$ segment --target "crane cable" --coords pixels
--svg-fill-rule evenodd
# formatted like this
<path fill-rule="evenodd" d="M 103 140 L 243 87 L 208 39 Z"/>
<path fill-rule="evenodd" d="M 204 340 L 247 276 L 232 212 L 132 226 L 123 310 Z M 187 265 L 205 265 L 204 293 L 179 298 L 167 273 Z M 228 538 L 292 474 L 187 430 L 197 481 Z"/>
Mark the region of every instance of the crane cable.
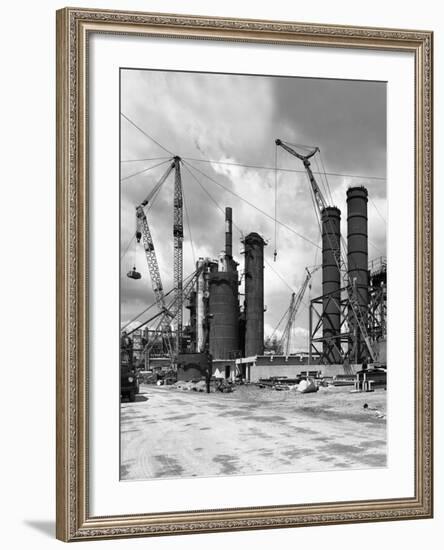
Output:
<path fill-rule="evenodd" d="M 323 172 L 324 178 L 326 182 L 327 187 L 331 202 L 332 202 L 333 205 L 333 198 L 330 186 L 328 181 L 327 174 L 324 163 L 322 154 L 320 148 L 319 150 L 319 156 L 320 162 Z"/>
<path fill-rule="evenodd" d="M 269 266 L 281 279 L 288 287 L 292 293 L 292 295 L 296 298 L 300 297 L 301 304 L 306 308 L 310 307 L 301 296 L 300 296 L 303 290 L 305 284 L 305 280 L 303 281 L 301 286 L 297 292 L 288 285 L 279 274 L 275 271 L 271 265 Z M 289 318 L 287 322 L 289 322 L 292 310 L 292 300 L 290 303 L 285 312 L 273 331 L 272 335 L 270 336 L 270 340 L 274 337 L 282 322 L 288 313 Z M 310 276 L 306 284 L 306 288 L 308 287 L 310 293 L 312 284 L 311 279 L 314 273 L 315 273 L 319 270 L 320 266 L 313 266 L 310 272 Z M 295 315 L 293 319 L 293 324 L 300 312 L 299 310 Z M 310 266 L 305 269 L 309 270 Z M 282 339 L 283 334 L 280 338 Z M 264 260 L 268 263 L 266 259 Z"/>
<path fill-rule="evenodd" d="M 193 259 L 193 263 L 195 266 L 196 262 L 196 257 L 194 245 L 193 241 L 191 228 L 187 204 L 185 193 L 185 187 L 184 182 L 183 180 L 182 187 L 183 202 L 185 209 L 185 216 L 189 234 L 190 236 L 190 241 Z"/>
<path fill-rule="evenodd" d="M 275 156 L 274 154 L 275 160 L 274 179 L 275 187 L 274 192 L 275 190 L 274 204 L 275 208 L 274 210 L 275 224 L 274 245 L 275 243 L 274 252 L 274 262 L 276 262 L 277 256 L 277 230 L 278 232 L 277 219 L 277 152 L 278 154 L 277 148 L 278 150 L 277 144 L 275 144 Z"/>
<path fill-rule="evenodd" d="M 262 169 L 273 169 L 269 167 L 249 165 L 237 163 L 223 162 L 206 159 L 199 159 L 188 157 L 182 157 L 182 159 L 200 162 L 206 162 L 212 164 L 223 164 Z M 172 156 L 174 156 L 174 154 L 160 143 L 144 130 L 135 123 L 127 116 L 121 112 L 121 116 L 142 133 L 146 137 L 154 143 Z M 330 175 L 335 176 L 356 178 L 363 179 L 370 179 L 386 181 L 386 178 L 371 176 L 354 175 L 334 173 L 327 173 Z M 311 150 L 313 147 L 307 145 L 297 144 L 293 144 L 289 142 L 283 142 L 296 147 Z M 302 172 L 302 170 L 290 170 L 282 169 L 280 170 L 295 172 Z"/>
<path fill-rule="evenodd" d="M 128 242 L 123 253 L 121 254 L 120 258 L 122 261 L 128 251 L 132 243 L 135 238 L 135 234 L 133 234 L 133 235 Z"/>
<path fill-rule="evenodd" d="M 165 315 L 169 313 L 176 305 L 178 299 L 176 295 L 174 295 L 173 298 L 168 305 L 164 314 L 161 318 L 154 330 L 154 335 L 150 346 L 150 342 L 149 341 L 145 347 L 144 351 L 152 349 L 155 344 L 156 339 L 160 336 L 164 342 L 168 338 L 170 338 L 171 334 L 164 334 L 162 325 Z M 196 270 L 184 280 L 183 278 L 183 289 L 184 293 L 182 299 L 182 304 L 185 297 L 186 292 L 188 292 L 189 288 L 193 283 L 195 278 L 198 274 L 200 270 Z M 174 317 L 175 316 L 171 317 L 171 322 Z M 171 292 L 176 289 L 172 288 Z M 144 322 L 139 328 L 145 324 Z"/>
<path fill-rule="evenodd" d="M 217 161 L 213 159 L 206 159 L 191 157 L 181 157 L 182 160 L 196 162 L 211 164 L 231 166 L 236 166 L 246 168 L 261 170 L 274 171 L 274 167 L 270 166 L 247 164 L 235 162 L 223 161 Z M 347 174 L 332 172 L 326 172 L 327 175 L 337 177 L 358 178 L 356 179 L 373 180 L 386 181 L 385 177 L 351 174 Z M 277 170 L 281 172 L 298 173 L 304 173 L 306 170 L 285 168 L 282 167 Z M 313 174 L 320 176 L 321 172 L 314 171 Z"/>
<path fill-rule="evenodd" d="M 123 331 L 130 325 L 155 306 L 158 304 L 154 302 L 148 306 L 141 312 L 134 317 L 134 318 L 127 322 L 125 326 L 121 328 L 121 331 Z M 174 289 L 174 288 L 169 291 L 169 292 L 165 294 L 165 297 L 172 293 Z"/>
<path fill-rule="evenodd" d="M 210 199 L 219 211 L 224 215 L 226 214 L 223 209 L 217 202 L 214 198 L 205 188 L 199 180 L 191 171 L 188 166 L 184 165 L 185 168 L 190 174 Z M 264 261 L 269 267 L 277 276 L 292 293 L 294 290 L 290 285 L 284 278 L 273 266 L 267 259 L 268 258 L 264 257 Z M 238 231 L 241 235 L 245 232 L 233 221 L 233 225 Z"/>
<path fill-rule="evenodd" d="M 128 159 L 120 160 L 121 163 L 142 162 L 154 161 L 163 160 L 167 160 L 172 157 L 167 157 L 163 156 L 165 157 L 155 157 L 139 159 Z"/>
<path fill-rule="evenodd" d="M 141 128 L 135 123 L 127 116 L 124 113 L 120 112 L 121 116 L 127 120 L 130 124 L 138 130 L 146 137 L 172 156 L 174 156 L 172 152 L 170 151 L 156 140 L 144 130 Z"/>
<path fill-rule="evenodd" d="M 370 198 L 370 194 L 369 197 L 370 201 L 373 206 L 375 210 L 378 214 L 384 223 L 385 224 L 387 224 L 387 222 L 386 220 L 377 207 L 375 203 L 371 197 Z"/>
<path fill-rule="evenodd" d="M 136 270 L 137 249 L 137 243 L 136 239 L 133 239 L 134 245 L 134 260 L 133 264 L 134 268 L 132 269 Z M 135 225 L 134 236 L 136 236 L 137 230 L 137 218 L 135 218 L 134 221 Z"/>
<path fill-rule="evenodd" d="M 201 188 L 207 195 L 216 207 L 224 216 L 225 213 L 223 209 L 212 196 L 205 188 L 196 176 L 191 172 L 187 166 L 185 166 L 186 169 L 199 185 Z M 264 260 L 270 268 L 278 277 L 292 293 L 294 290 L 272 265 L 265 256 Z M 233 222 L 232 223 L 242 236 L 243 232 L 244 233 L 242 229 Z"/>
<path fill-rule="evenodd" d="M 270 342 L 272 341 L 276 334 L 279 329 L 280 326 L 288 314 L 291 306 L 289 305 L 282 316 L 275 328 L 270 336 Z"/>
<path fill-rule="evenodd" d="M 143 173 L 145 173 L 162 165 L 165 164 L 171 160 L 169 157 L 168 159 L 161 162 L 152 166 L 150 166 L 144 169 L 131 174 L 121 179 L 120 181 L 123 182 L 134 177 Z"/>
<path fill-rule="evenodd" d="M 160 187 L 159 189 L 157 189 L 152 198 L 148 204 L 146 208 L 147 213 L 150 209 L 151 209 L 155 202 L 157 198 L 160 191 Z M 132 243 L 136 236 L 134 231 L 133 235 L 126 246 L 124 251 L 121 255 L 121 260 L 124 260 L 123 259 L 127 253 Z"/>
<path fill-rule="evenodd" d="M 294 292 L 294 290 L 290 285 L 284 278 L 273 266 L 267 259 L 264 255 L 264 260 L 265 262 L 268 266 L 277 276 L 291 292 Z"/>
<path fill-rule="evenodd" d="M 207 190 L 205 187 L 190 169 L 188 166 L 192 166 L 187 163 L 182 165 L 184 166 L 184 167 L 193 178 L 198 184 L 202 190 L 209 198 L 213 203 L 218 210 L 225 216 L 225 212 L 224 210 L 214 198 Z M 244 233 L 242 229 L 233 221 L 232 222 L 233 226 L 235 227 L 241 236 L 242 239 L 244 234 Z"/>
<path fill-rule="evenodd" d="M 303 240 L 319 248 L 315 242 L 301 234 L 286 224 L 274 218 L 274 217 L 255 205 L 237 193 L 226 187 L 190 163 L 186 162 L 187 165 L 195 170 L 205 177 L 210 181 L 223 189 L 229 193 L 235 196 L 262 214 L 273 221 L 275 221 L 280 225 L 286 228 L 293 233 Z"/>
<path fill-rule="evenodd" d="M 124 331 L 127 327 L 138 319 L 148 311 L 152 308 L 157 305 L 157 302 L 153 302 L 141 312 L 134 317 L 133 319 L 126 323 L 126 325 L 120 331 Z M 194 271 L 183 280 L 183 285 L 185 289 L 190 283 L 195 275 L 196 275 L 196 271 Z M 165 295 L 165 297 L 169 296 L 170 294 L 174 292 L 175 288 L 173 286 Z M 132 331 L 137 330 L 149 322 L 150 321 L 146 321 L 142 323 Z M 175 299 L 167 306 L 168 311 L 174 305 Z M 164 313 L 159 313 L 162 314 Z"/>
<path fill-rule="evenodd" d="M 333 201 L 328 183 L 326 177 L 323 173 L 320 166 L 320 161 L 317 154 L 313 158 L 316 165 L 317 170 L 319 173 L 319 181 L 323 188 L 323 193 L 326 198 L 330 203 L 332 205 L 334 204 Z M 320 151 L 318 148 L 318 152 L 320 156 Z"/>

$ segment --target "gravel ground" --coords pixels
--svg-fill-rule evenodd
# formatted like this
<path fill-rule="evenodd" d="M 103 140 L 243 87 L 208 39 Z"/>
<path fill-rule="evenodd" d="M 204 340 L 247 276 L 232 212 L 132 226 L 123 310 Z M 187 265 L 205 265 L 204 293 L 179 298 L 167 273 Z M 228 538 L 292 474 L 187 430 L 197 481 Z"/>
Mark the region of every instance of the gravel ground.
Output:
<path fill-rule="evenodd" d="M 121 480 L 187 477 L 204 477 L 218 475 L 237 475 L 375 468 L 386 467 L 386 391 L 380 390 L 370 393 L 350 393 L 351 387 L 329 387 L 312 394 L 264 389 L 251 385 L 237 387 L 235 392 L 229 394 L 215 393 L 208 394 L 147 385 L 143 385 L 135 403 L 122 402 L 121 407 Z"/>

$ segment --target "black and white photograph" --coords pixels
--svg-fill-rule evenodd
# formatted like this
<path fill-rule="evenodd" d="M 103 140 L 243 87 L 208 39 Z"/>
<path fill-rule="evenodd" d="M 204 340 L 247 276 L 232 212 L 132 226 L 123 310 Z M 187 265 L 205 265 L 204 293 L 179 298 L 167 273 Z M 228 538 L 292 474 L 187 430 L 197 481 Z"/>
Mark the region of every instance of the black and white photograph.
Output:
<path fill-rule="evenodd" d="M 438 2 L 333 2 L 158 0 L 75 0 L 67 6 L 58 0 L 25 2 L 4 3 L 2 114 L 4 153 L 2 230 L 4 255 L 2 306 L 5 343 L 2 440 L 2 547 L 8 550 L 59 550 L 62 543 L 78 542 L 96 550 L 187 550 L 268 549 L 382 550 L 402 541 L 403 550 L 440 549 L 444 536 L 444 478 L 438 465 L 444 460 L 443 400 L 444 369 L 439 367 L 439 335 L 444 333 L 444 261 L 444 185 L 436 184 L 444 170 L 444 110 L 435 99 L 443 96 L 444 22 Z"/>
<path fill-rule="evenodd" d="M 383 468 L 387 465 L 387 322 L 387 238 L 386 131 L 387 86 L 385 82 L 260 75 L 207 73 L 120 68 L 120 437 L 120 475 L 121 481 L 331 471 Z"/>

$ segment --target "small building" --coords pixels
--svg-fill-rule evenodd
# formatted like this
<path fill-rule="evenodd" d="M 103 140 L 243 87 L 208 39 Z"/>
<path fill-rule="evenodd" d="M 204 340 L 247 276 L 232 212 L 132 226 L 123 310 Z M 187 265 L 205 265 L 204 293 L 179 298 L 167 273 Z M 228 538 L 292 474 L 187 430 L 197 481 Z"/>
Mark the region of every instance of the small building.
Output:
<path fill-rule="evenodd" d="M 243 358 L 236 360 L 236 365 L 241 377 L 248 382 L 257 382 L 260 378 L 279 377 L 295 378 L 302 371 L 307 371 L 308 367 L 314 367 L 310 370 L 319 370 L 321 365 L 313 364 L 309 365 L 309 359 L 306 353 L 285 356 L 273 354 L 267 355 L 260 355 Z"/>
<path fill-rule="evenodd" d="M 319 357 L 312 357 L 310 362 L 307 352 L 288 356 L 272 354 L 268 355 L 260 355 L 238 359 L 236 361 L 236 369 L 238 373 L 245 381 L 254 383 L 262 379 L 273 377 L 286 377 L 292 379 L 301 374 L 312 373 L 318 374 L 323 377 L 333 377 L 339 374 L 349 374 L 354 375 L 359 369 L 361 365 L 327 364 L 319 364 Z"/>

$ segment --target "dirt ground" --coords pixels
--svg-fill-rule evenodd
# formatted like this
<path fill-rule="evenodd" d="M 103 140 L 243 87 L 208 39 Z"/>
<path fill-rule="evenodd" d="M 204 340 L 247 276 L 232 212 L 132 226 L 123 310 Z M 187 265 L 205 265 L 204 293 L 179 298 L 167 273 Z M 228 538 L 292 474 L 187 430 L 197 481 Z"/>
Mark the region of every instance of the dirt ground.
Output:
<path fill-rule="evenodd" d="M 209 394 L 148 385 L 143 385 L 135 403 L 121 403 L 121 480 L 227 475 L 319 471 L 349 469 L 381 468 L 386 466 L 386 391 L 380 390 L 370 393 L 350 393 L 351 387 L 333 388 L 320 388 L 318 393 L 302 394 L 292 391 L 278 391 L 250 386 L 240 386 L 231 394 L 213 393 Z"/>

